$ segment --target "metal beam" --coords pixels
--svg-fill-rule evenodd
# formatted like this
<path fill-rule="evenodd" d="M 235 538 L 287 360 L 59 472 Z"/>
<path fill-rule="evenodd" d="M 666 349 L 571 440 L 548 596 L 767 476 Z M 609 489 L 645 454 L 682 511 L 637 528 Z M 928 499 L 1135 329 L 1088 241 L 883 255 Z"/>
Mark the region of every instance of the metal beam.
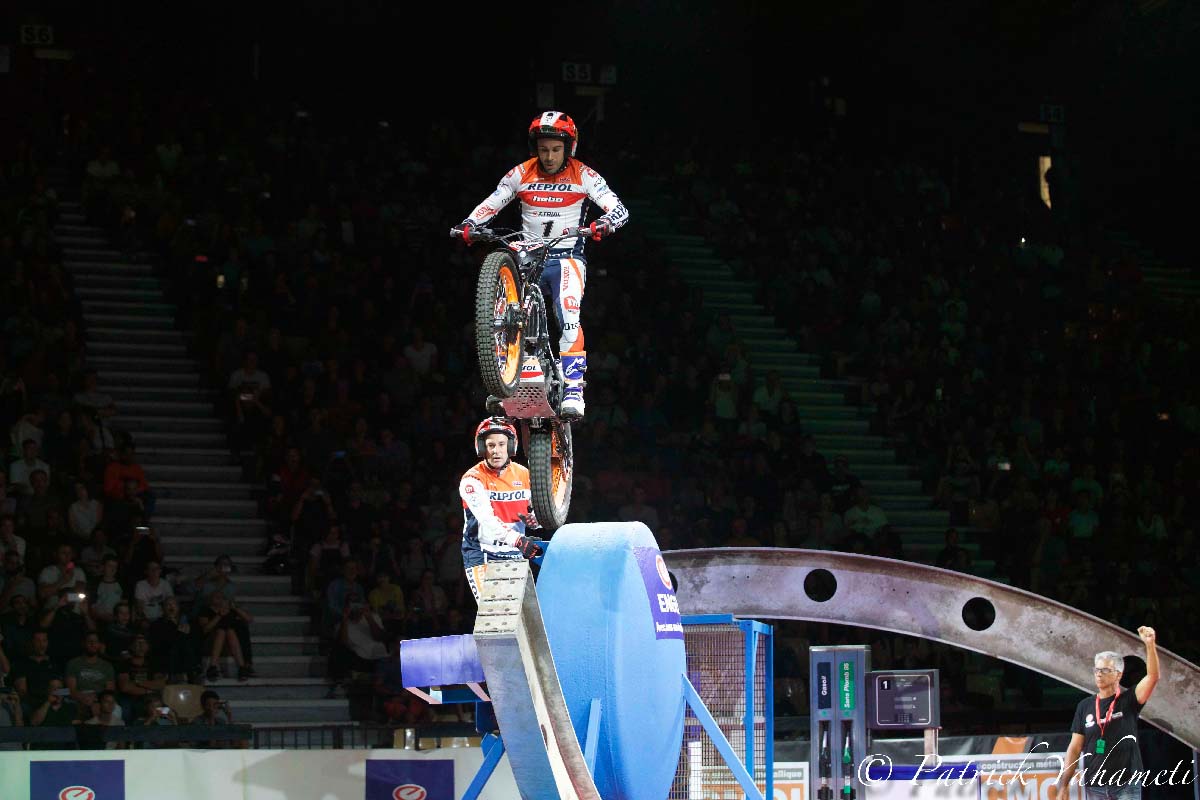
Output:
<path fill-rule="evenodd" d="M 1109 650 L 1144 659 L 1144 646 L 1135 634 L 1061 603 L 1007 585 L 935 567 L 890 559 L 825 551 L 760 548 L 717 548 L 666 552 L 663 557 L 677 579 L 681 611 L 684 615 L 725 613 L 748 618 L 805 620 L 867 627 L 925 638 L 965 648 L 1029 668 L 1087 692 L 1095 691 L 1091 670 L 1095 652 Z M 1159 646 L 1161 680 L 1141 717 L 1196 750 L 1200 750 L 1200 667 Z M 978 632 L 964 623 L 963 608 L 973 598 L 983 598 L 995 608 L 995 622 Z M 827 570 L 837 581 L 836 592 L 822 603 L 806 595 L 805 580 L 816 569 Z"/>

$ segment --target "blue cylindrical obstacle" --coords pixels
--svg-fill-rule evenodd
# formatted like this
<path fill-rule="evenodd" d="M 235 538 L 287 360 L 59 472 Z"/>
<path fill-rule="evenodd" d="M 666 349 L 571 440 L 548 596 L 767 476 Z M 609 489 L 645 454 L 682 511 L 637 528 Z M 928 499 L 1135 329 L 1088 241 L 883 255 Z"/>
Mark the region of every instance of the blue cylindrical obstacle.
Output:
<path fill-rule="evenodd" d="M 571 719 L 581 746 L 585 745 L 593 699 L 600 700 L 600 726 L 594 777 L 597 789 L 605 800 L 660 800 L 668 794 L 678 763 L 684 716 L 682 680 L 686 667 L 684 641 L 677 602 L 665 564 L 650 530 L 641 522 L 570 524 L 557 529 L 538 578 L 537 591 L 547 636 Z"/>

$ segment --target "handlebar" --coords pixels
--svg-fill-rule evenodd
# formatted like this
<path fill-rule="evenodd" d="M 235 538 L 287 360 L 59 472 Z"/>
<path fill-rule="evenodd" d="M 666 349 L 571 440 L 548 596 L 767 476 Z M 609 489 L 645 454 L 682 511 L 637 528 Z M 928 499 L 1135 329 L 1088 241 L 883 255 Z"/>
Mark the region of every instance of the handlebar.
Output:
<path fill-rule="evenodd" d="M 477 242 L 500 242 L 506 244 L 516 241 L 535 247 L 548 247 L 565 239 L 579 237 L 586 237 L 592 235 L 592 229 L 588 226 L 571 228 L 565 233 L 557 237 L 543 237 L 523 231 L 511 231 L 503 232 L 490 228 L 480 227 L 452 228 L 449 233 L 450 238 L 461 239 L 469 244 Z"/>

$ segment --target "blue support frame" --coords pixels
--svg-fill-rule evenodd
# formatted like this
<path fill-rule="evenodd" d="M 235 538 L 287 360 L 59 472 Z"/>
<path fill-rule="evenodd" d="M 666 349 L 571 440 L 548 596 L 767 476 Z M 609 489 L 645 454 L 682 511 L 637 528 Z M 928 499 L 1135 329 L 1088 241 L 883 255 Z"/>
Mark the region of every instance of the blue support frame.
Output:
<path fill-rule="evenodd" d="M 752 776 L 738 759 L 731 746 L 689 679 L 682 675 L 684 698 L 705 730 L 748 798 L 752 800 L 764 800 L 764 796 L 754 783 Z"/>
<path fill-rule="evenodd" d="M 501 737 L 489 732 L 482 738 L 481 747 L 484 757 L 480 767 L 471 783 L 462 797 L 462 800 L 477 800 L 487 782 L 490 778 L 503 755 L 505 750 Z"/>
<path fill-rule="evenodd" d="M 755 768 L 753 747 L 755 726 L 754 713 L 755 687 L 757 664 L 754 656 L 759 643 L 766 649 L 765 658 L 767 673 L 764 677 L 764 722 L 766 743 L 764 756 L 765 792 L 767 796 L 773 796 L 774 742 L 774 689 L 773 685 L 774 669 L 774 639 L 772 626 L 756 620 L 745 619 L 726 614 L 707 614 L 703 615 L 685 615 L 680 619 L 684 625 L 709 625 L 720 624 L 736 626 L 742 635 L 744 644 L 743 655 L 745 670 L 744 690 L 746 701 L 743 724 L 746 735 L 746 761 L 744 768 L 749 775 L 753 776 Z"/>

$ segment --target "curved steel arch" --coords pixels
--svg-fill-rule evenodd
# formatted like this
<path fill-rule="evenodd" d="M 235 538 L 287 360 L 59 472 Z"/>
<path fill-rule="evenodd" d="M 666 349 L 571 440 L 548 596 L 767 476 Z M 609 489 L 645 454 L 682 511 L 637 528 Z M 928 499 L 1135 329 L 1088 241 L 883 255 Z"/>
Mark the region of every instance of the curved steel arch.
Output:
<path fill-rule="evenodd" d="M 1037 671 L 1089 693 L 1095 689 L 1090 666 L 1095 652 L 1106 650 L 1144 658 L 1144 646 L 1135 634 L 1058 602 L 1004 584 L 948 570 L 898 560 L 825 551 L 761 548 L 715 548 L 665 552 L 664 557 L 679 583 L 678 596 L 683 614 L 731 614 L 743 617 L 818 621 L 874 628 L 931 639 L 996 657 Z M 1196 750 L 1200 749 L 1200 667 L 1160 647 L 1161 680 L 1141 717 Z M 962 608 L 972 598 L 984 598 L 995 607 L 995 622 L 983 631 L 974 631 L 963 622 Z M 837 580 L 836 593 L 826 602 L 813 601 L 803 589 L 807 574 L 818 569 L 828 570 Z"/>

